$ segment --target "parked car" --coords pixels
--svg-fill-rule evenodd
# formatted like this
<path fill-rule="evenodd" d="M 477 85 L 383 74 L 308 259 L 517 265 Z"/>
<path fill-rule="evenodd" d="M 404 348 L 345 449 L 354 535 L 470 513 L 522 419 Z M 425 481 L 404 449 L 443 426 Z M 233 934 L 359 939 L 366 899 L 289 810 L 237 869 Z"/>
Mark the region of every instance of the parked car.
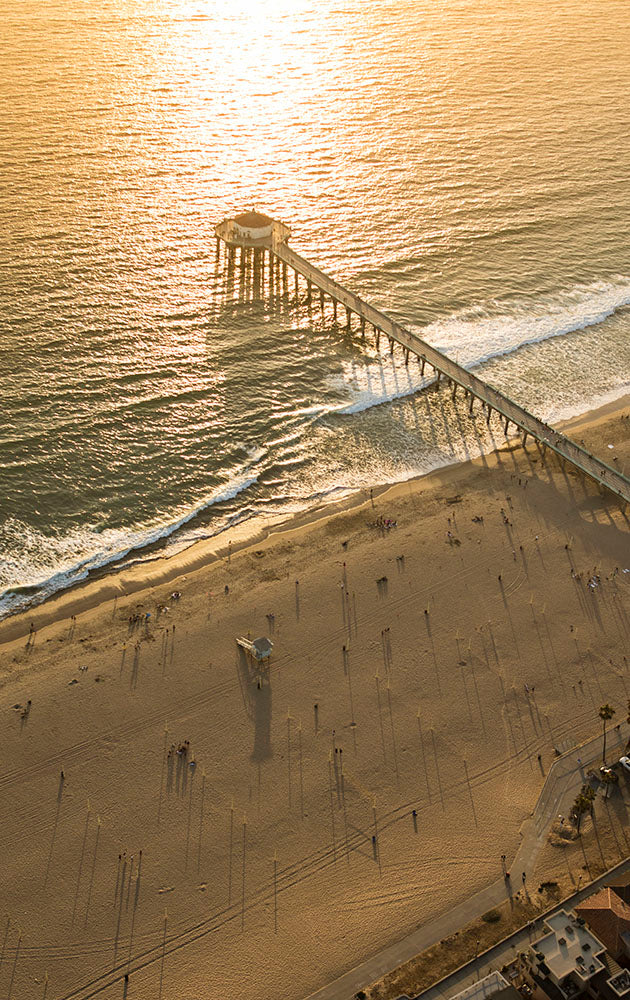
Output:
<path fill-rule="evenodd" d="M 626 771 L 630 772 L 630 758 L 627 756 L 623 756 L 619 759 L 619 763 Z"/>

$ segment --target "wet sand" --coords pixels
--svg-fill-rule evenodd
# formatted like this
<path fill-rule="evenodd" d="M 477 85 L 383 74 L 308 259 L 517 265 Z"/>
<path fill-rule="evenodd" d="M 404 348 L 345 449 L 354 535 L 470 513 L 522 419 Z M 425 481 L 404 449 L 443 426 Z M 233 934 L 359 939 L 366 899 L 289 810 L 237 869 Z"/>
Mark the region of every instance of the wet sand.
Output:
<path fill-rule="evenodd" d="M 625 654 L 630 627 L 630 524 L 614 502 L 530 443 L 526 451 L 513 442 L 502 451 L 390 489 L 358 506 L 277 531 L 218 559 L 197 549 L 165 565 L 92 583 L 0 627 L 0 712 L 4 720 L 0 777 L 2 858 L 0 987 L 19 999 L 46 996 L 159 997 L 302 997 L 497 877 L 500 854 L 512 855 L 542 783 L 537 754 L 550 761 L 554 745 L 599 731 L 598 706 L 608 700 L 624 712 L 630 686 Z M 609 461 L 630 462 L 626 400 L 572 422 L 568 431 Z M 270 671 L 259 673 L 235 644 L 236 636 L 269 634 L 275 643 Z M 389 530 L 374 526 L 378 516 L 398 522 Z M 186 758 L 175 750 L 189 740 Z"/>

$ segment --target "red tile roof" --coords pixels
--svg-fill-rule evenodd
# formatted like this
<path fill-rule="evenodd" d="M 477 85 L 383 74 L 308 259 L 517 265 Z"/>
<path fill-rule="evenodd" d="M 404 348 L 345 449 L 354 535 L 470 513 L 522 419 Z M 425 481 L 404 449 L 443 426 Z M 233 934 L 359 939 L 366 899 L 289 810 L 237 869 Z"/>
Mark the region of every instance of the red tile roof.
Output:
<path fill-rule="evenodd" d="M 614 956 L 618 955 L 623 946 L 621 939 L 622 934 L 630 931 L 630 908 L 611 888 L 606 887 L 585 900 L 582 904 L 575 907 L 576 914 L 584 919 L 594 933 Z"/>
<path fill-rule="evenodd" d="M 630 872 L 626 872 L 609 879 L 608 884 L 611 888 L 615 888 L 619 887 L 624 888 L 630 885 Z"/>

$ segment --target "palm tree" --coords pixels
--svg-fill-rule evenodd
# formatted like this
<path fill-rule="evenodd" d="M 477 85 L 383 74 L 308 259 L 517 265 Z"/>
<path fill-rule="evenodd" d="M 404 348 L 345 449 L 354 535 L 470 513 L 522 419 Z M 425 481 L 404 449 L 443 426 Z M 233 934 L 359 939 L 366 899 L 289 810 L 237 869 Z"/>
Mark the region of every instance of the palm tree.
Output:
<path fill-rule="evenodd" d="M 601 779 L 605 785 L 605 791 L 604 798 L 607 799 L 609 795 L 612 785 L 617 783 L 619 780 L 617 773 L 611 769 L 608 769 L 601 774 Z"/>
<path fill-rule="evenodd" d="M 581 792 L 576 797 L 573 807 L 573 812 L 577 825 L 577 833 L 579 834 L 583 815 L 591 810 L 592 806 L 591 800 Z"/>
<path fill-rule="evenodd" d="M 607 721 L 611 720 L 615 713 L 615 709 L 610 704 L 606 703 L 599 708 L 599 716 L 603 724 L 603 753 L 602 762 L 605 763 L 606 749 L 606 725 Z"/>
<path fill-rule="evenodd" d="M 573 811 L 577 824 L 577 833 L 579 834 L 583 815 L 588 812 L 592 812 L 593 804 L 596 794 L 595 790 L 589 785 L 584 784 L 575 800 L 573 807 Z"/>

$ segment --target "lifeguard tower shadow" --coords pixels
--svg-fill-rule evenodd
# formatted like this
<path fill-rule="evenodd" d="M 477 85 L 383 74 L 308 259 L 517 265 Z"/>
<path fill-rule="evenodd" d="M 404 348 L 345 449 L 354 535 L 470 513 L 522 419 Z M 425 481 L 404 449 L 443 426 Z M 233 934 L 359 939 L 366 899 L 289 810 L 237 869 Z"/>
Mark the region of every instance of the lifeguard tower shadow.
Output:
<path fill-rule="evenodd" d="M 237 639 L 237 665 L 243 698 L 247 714 L 254 725 L 254 744 L 250 759 L 259 763 L 272 757 L 271 735 L 272 693 L 269 670 L 269 657 L 272 646 L 269 640 L 249 640 Z M 260 644 L 267 643 L 268 647 Z"/>

